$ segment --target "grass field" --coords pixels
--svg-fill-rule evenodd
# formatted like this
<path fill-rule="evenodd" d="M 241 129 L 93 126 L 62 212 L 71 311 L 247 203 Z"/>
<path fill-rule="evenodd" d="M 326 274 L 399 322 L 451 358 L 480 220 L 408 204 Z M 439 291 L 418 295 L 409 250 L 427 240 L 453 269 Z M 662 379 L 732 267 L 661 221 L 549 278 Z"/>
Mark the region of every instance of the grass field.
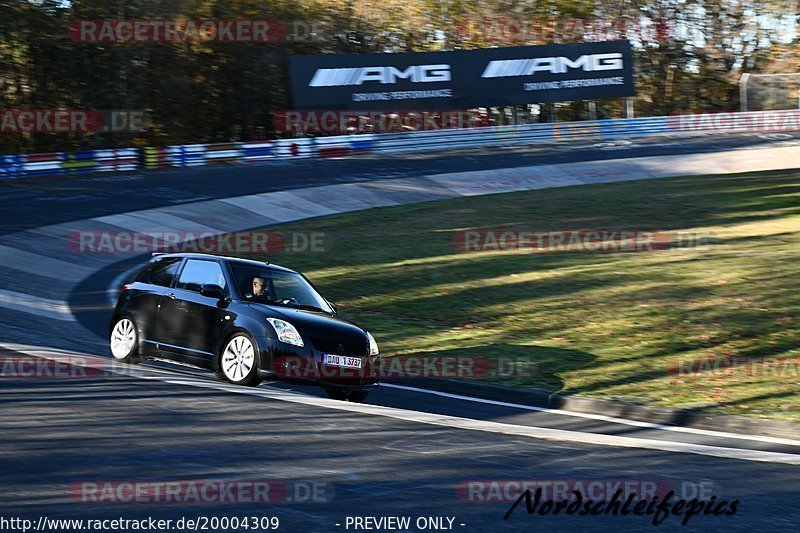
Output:
<path fill-rule="evenodd" d="M 340 313 L 371 329 L 385 355 L 449 355 L 520 358 L 531 363 L 532 375 L 498 378 L 501 383 L 650 405 L 700 409 L 800 421 L 800 300 L 796 289 L 800 276 L 800 175 L 797 171 L 636 181 L 505 194 L 378 209 L 284 226 L 280 230 L 325 232 L 332 249 L 322 253 L 282 253 L 268 259 L 305 272 L 340 309 Z M 540 230 L 604 229 L 691 232 L 707 236 L 704 246 L 634 253 L 560 252 L 527 249 L 464 253 L 453 248 L 454 231 L 492 228 Z M 669 372 L 677 368 L 694 368 L 698 373 Z M 737 365 L 725 366 L 734 357 Z"/>

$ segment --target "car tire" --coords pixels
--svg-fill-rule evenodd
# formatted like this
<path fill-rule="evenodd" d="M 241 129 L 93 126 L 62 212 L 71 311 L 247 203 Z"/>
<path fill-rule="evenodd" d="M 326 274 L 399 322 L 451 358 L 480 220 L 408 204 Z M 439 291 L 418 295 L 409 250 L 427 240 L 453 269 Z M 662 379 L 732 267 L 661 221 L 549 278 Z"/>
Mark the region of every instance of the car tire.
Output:
<path fill-rule="evenodd" d="M 347 390 L 332 388 L 326 388 L 326 392 L 329 398 L 341 401 L 349 401 L 355 403 L 362 403 L 367 397 L 369 391 L 357 390 Z"/>
<path fill-rule="evenodd" d="M 127 316 L 122 316 L 117 321 L 112 329 L 109 340 L 109 344 L 113 358 L 117 361 L 127 363 L 135 363 L 139 361 L 138 354 L 138 335 L 135 324 L 131 318 Z"/>
<path fill-rule="evenodd" d="M 258 357 L 256 345 L 248 334 L 240 332 L 231 336 L 224 344 L 219 356 L 218 369 L 224 379 L 233 384 L 248 386 L 257 386 L 262 381 L 258 374 L 258 366 L 257 361 Z"/>

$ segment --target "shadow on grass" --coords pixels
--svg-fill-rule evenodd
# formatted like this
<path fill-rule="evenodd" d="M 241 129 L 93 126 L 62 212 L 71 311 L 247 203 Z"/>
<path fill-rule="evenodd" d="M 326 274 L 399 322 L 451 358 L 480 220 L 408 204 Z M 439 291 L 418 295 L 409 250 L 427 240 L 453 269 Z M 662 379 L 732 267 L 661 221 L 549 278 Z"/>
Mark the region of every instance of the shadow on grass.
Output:
<path fill-rule="evenodd" d="M 533 345 L 519 345 L 499 343 L 493 344 L 444 350 L 420 351 L 383 357 L 383 375 L 385 379 L 410 382 L 424 386 L 426 379 L 440 379 L 463 380 L 505 386 L 529 386 L 532 379 L 548 391 L 559 391 L 565 386 L 559 375 L 563 373 L 590 366 L 595 359 L 593 355 L 584 351 Z"/>

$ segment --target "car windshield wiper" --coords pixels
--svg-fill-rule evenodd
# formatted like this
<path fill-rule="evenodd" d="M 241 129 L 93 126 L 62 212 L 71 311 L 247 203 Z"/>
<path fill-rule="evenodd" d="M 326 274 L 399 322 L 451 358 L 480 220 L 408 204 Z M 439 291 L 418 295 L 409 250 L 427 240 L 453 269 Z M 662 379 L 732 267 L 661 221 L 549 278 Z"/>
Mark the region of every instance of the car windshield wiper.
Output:
<path fill-rule="evenodd" d="M 285 300 L 274 300 L 264 298 L 257 300 L 253 300 L 254 303 L 261 303 L 269 305 L 274 305 L 294 308 L 308 310 L 316 311 L 326 313 L 330 313 L 330 311 L 327 311 L 317 306 L 306 304 L 301 304 L 290 302 L 285 302 Z"/>
<path fill-rule="evenodd" d="M 325 310 L 317 306 L 305 304 L 289 303 L 286 306 L 301 309 L 321 312 L 326 313 L 330 312 Z"/>

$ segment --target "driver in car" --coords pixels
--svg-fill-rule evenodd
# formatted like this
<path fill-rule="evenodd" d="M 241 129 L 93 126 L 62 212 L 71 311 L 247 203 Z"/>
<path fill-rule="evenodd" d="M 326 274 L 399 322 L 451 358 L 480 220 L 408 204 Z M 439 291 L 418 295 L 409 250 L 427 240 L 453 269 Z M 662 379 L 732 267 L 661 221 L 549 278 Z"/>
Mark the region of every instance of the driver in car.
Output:
<path fill-rule="evenodd" d="M 265 279 L 260 277 L 254 277 L 252 281 L 253 298 L 262 299 L 266 300 L 269 299 L 269 295 L 267 287 L 267 283 Z"/>

